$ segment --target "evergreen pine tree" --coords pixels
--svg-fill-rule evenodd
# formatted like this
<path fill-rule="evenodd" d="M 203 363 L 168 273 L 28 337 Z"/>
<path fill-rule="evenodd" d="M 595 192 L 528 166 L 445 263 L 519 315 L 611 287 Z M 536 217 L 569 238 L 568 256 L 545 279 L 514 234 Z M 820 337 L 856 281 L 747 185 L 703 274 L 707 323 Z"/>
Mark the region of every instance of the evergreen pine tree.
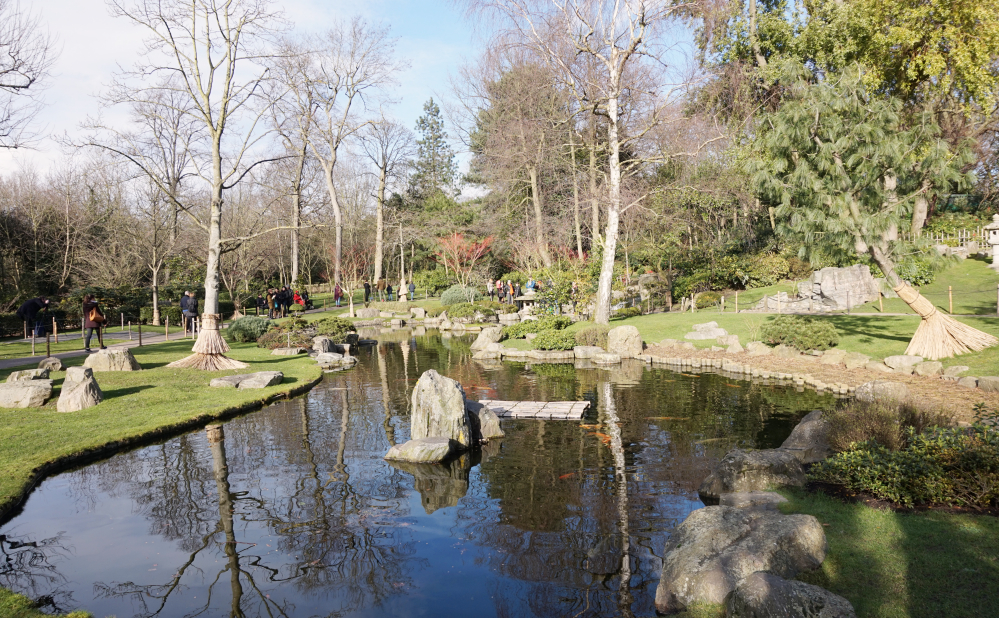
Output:
<path fill-rule="evenodd" d="M 419 199 L 426 200 L 439 193 L 451 196 L 454 192 L 458 171 L 454 153 L 447 141 L 447 136 L 439 108 L 432 98 L 424 106 L 424 114 L 417 120 L 416 129 L 421 137 L 417 142 L 417 158 L 413 165 L 413 173 L 410 179 L 410 192 Z"/>

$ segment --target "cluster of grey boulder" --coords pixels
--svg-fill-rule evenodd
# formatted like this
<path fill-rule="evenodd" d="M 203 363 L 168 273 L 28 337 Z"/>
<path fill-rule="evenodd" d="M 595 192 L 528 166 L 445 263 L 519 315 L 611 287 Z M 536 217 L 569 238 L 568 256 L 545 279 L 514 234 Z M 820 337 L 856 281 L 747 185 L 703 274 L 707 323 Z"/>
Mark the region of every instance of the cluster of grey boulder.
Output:
<path fill-rule="evenodd" d="M 356 334 L 350 334 L 348 343 L 340 344 L 334 343 L 329 337 L 320 335 L 312 338 L 312 349 L 301 347 L 283 347 L 274 349 L 271 355 L 284 356 L 293 356 L 308 354 L 326 371 L 337 371 L 351 367 L 357 362 L 356 358 L 350 356 L 349 352 L 351 345 L 356 345 L 358 341 Z"/>
<path fill-rule="evenodd" d="M 867 265 L 856 265 L 849 267 L 828 267 L 813 272 L 810 280 L 798 283 L 797 295 L 791 297 L 785 291 L 771 296 L 765 296 L 750 311 L 768 312 L 783 311 L 797 313 L 814 313 L 843 310 L 878 300 L 880 294 L 888 299 L 897 295 L 885 284 L 883 279 L 874 279 Z"/>
<path fill-rule="evenodd" d="M 699 491 L 704 502 L 714 504 L 693 512 L 676 529 L 665 548 L 662 574 L 656 595 L 656 609 L 664 613 L 675 613 L 697 603 L 725 604 L 728 618 L 751 618 L 809 616 L 828 618 L 849 618 L 856 615 L 849 601 L 822 588 L 792 579 L 800 573 L 818 568 L 826 558 L 827 544 L 822 524 L 812 515 L 781 513 L 776 506 L 787 500 L 767 489 L 784 486 L 803 486 L 805 482 L 804 464 L 820 461 L 831 454 L 828 439 L 828 423 L 818 410 L 805 417 L 779 449 L 748 451 L 737 449 L 728 453 L 702 484 Z"/>
<path fill-rule="evenodd" d="M 427 370 L 420 378 L 414 388 L 411 399 L 410 428 L 411 440 L 392 446 L 384 458 L 389 460 L 406 461 L 416 463 L 435 463 L 443 461 L 479 443 L 504 436 L 497 416 L 492 411 L 476 402 L 467 401 L 462 387 L 458 381 L 442 376 L 434 370 Z"/>
<path fill-rule="evenodd" d="M 61 387 L 56 407 L 57 411 L 65 413 L 75 412 L 95 406 L 103 401 L 103 394 L 94 376 L 94 372 L 109 371 L 134 371 L 142 369 L 129 350 L 124 348 L 102 349 L 101 351 L 88 355 L 82 367 L 68 367 Z M 42 360 L 36 369 L 16 371 L 9 375 L 6 383 L 0 385 L 0 408 L 36 408 L 44 406 L 52 397 L 54 380 L 50 378 L 51 373 L 63 371 L 63 364 L 58 358 L 50 357 Z"/>
<path fill-rule="evenodd" d="M 474 360 L 503 360 L 541 362 L 572 362 L 578 359 L 586 359 L 597 365 L 617 365 L 627 358 L 637 358 L 642 356 L 644 345 L 638 329 L 633 326 L 622 326 L 611 329 L 608 333 L 607 350 L 597 346 L 576 346 L 572 350 L 558 351 L 532 350 L 521 350 L 505 346 L 500 341 L 502 337 L 502 326 L 490 326 L 482 329 L 471 347 Z"/>

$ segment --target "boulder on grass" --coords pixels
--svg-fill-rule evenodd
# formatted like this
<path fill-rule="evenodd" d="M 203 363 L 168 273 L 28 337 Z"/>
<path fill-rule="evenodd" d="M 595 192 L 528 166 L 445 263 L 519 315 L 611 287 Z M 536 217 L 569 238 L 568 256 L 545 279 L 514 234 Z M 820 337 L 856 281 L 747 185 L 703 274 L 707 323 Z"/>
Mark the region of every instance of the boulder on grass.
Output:
<path fill-rule="evenodd" d="M 729 597 L 727 603 L 727 618 L 769 618 L 778 617 L 827 618 L 855 618 L 856 614 L 852 605 L 848 600 L 817 586 L 798 581 L 788 580 L 770 573 L 759 571 L 745 578 L 735 589 Z"/>
<path fill-rule="evenodd" d="M 745 347 L 749 356 L 768 356 L 772 354 L 772 349 L 763 342 L 755 341 L 747 343 Z"/>
<path fill-rule="evenodd" d="M 456 442 L 460 448 L 467 449 L 473 442 L 471 428 L 465 408 L 465 394 L 460 384 L 455 380 L 442 376 L 434 370 L 428 370 L 421 376 L 413 390 L 411 401 L 411 438 L 416 439 L 433 437 L 447 438 Z"/>
<path fill-rule="evenodd" d="M 42 407 L 52 395 L 52 380 L 37 379 L 32 380 L 0 384 L 0 408 L 19 408 Z"/>
<path fill-rule="evenodd" d="M 790 450 L 772 449 L 753 451 L 734 449 L 728 453 L 702 483 L 698 491 L 703 499 L 715 501 L 724 493 L 765 490 L 771 487 L 790 486 L 803 487 L 806 480 L 804 470 L 800 461 Z"/>
<path fill-rule="evenodd" d="M 74 385 L 93 378 L 93 370 L 87 367 L 76 366 L 68 368 L 62 386 L 62 391 L 71 390 L 76 386 Z"/>
<path fill-rule="evenodd" d="M 74 372 L 72 381 L 68 374 L 62 386 L 57 404 L 57 411 L 63 413 L 75 412 L 95 406 L 103 401 L 103 393 L 89 368 L 75 367 L 73 369 L 81 369 L 81 372 Z"/>
<path fill-rule="evenodd" d="M 104 349 L 89 355 L 84 362 L 84 366 L 90 368 L 95 372 L 110 371 L 134 371 L 141 370 L 141 367 L 132 354 L 131 351 L 125 348 L 116 348 L 112 349 Z"/>
<path fill-rule="evenodd" d="M 243 374 L 219 377 L 211 380 L 210 386 L 217 388 L 237 388 L 241 390 L 250 389 L 260 389 L 275 385 L 280 384 L 283 379 L 283 373 L 276 371 L 266 371 L 247 374 Z"/>
<path fill-rule="evenodd" d="M 912 355 L 895 355 L 884 358 L 884 363 L 894 370 L 903 372 L 912 373 L 912 368 L 919 363 L 923 362 L 923 357 Z"/>
<path fill-rule="evenodd" d="M 299 347 L 283 347 L 272 350 L 272 355 L 283 356 L 293 356 L 303 354 L 305 354 L 309 351 L 305 348 Z"/>
<path fill-rule="evenodd" d="M 474 352 L 486 349 L 490 344 L 498 343 L 502 337 L 502 327 L 496 326 L 491 326 L 489 327 L 483 328 L 471 346 L 471 350 Z"/>
<path fill-rule="evenodd" d="M 944 375 L 950 377 L 956 377 L 963 373 L 969 371 L 970 367 L 958 365 L 949 367 L 944 370 Z"/>
<path fill-rule="evenodd" d="M 62 371 L 64 367 L 60 359 L 53 357 L 48 357 L 41 360 L 38 365 L 38 369 L 46 369 L 51 372 L 55 372 Z"/>
<path fill-rule="evenodd" d="M 693 340 L 709 340 L 728 336 L 727 331 L 719 327 L 716 321 L 693 325 L 693 332 L 684 335 L 684 339 Z"/>
<path fill-rule="evenodd" d="M 869 356 L 860 353 L 850 352 L 844 356 L 843 361 L 847 369 L 853 369 L 865 367 L 871 360 Z"/>
<path fill-rule="evenodd" d="M 943 374 L 943 366 L 941 362 L 937 361 L 924 361 L 914 365 L 914 373 L 921 376 L 937 376 Z"/>
<path fill-rule="evenodd" d="M 787 502 L 787 499 L 775 492 L 757 491 L 750 492 L 738 492 L 722 494 L 719 500 L 719 505 L 747 509 L 760 509 L 776 511 L 778 504 Z"/>
<path fill-rule="evenodd" d="M 451 439 L 440 437 L 427 437 L 410 440 L 402 444 L 398 444 L 391 447 L 384 458 L 388 460 L 404 461 L 416 463 L 436 463 L 446 459 L 460 447 Z"/>
<path fill-rule="evenodd" d="M 819 521 L 814 516 L 801 514 L 785 515 L 762 509 L 745 509 L 723 506 L 710 506 L 693 512 L 676 529 L 665 547 L 662 573 L 655 599 L 656 610 L 665 613 L 676 613 L 695 603 L 720 604 L 748 576 L 758 571 L 765 571 L 788 578 L 821 565 L 827 550 L 825 534 Z"/>
<path fill-rule="evenodd" d="M 611 329 L 608 333 L 607 353 L 616 354 L 623 358 L 632 358 L 642 354 L 643 348 L 643 342 L 640 333 L 636 327 L 628 325 L 629 326 L 621 326 Z"/>
<path fill-rule="evenodd" d="M 380 310 L 376 308 L 372 308 L 360 308 L 355 310 L 355 316 L 358 318 L 365 319 L 378 318 L 380 315 Z"/>
<path fill-rule="evenodd" d="M 419 307 L 411 307 L 410 310 L 412 317 L 415 319 L 421 320 L 426 318 L 426 309 Z"/>
<path fill-rule="evenodd" d="M 7 382 L 10 383 L 34 380 L 39 379 L 49 379 L 49 370 L 38 368 L 39 369 L 23 370 L 11 372 L 7 378 Z"/>
<path fill-rule="evenodd" d="M 801 463 L 814 463 L 825 459 L 832 455 L 833 451 L 829 443 L 829 434 L 830 428 L 829 421 L 825 419 L 821 410 L 815 410 L 804 417 L 792 431 L 790 435 L 779 448 L 789 451 L 795 455 Z"/>
<path fill-rule="evenodd" d="M 344 358 L 345 355 L 331 351 L 318 354 L 315 359 L 317 363 L 321 365 L 330 364 L 335 364 L 340 363 Z"/>

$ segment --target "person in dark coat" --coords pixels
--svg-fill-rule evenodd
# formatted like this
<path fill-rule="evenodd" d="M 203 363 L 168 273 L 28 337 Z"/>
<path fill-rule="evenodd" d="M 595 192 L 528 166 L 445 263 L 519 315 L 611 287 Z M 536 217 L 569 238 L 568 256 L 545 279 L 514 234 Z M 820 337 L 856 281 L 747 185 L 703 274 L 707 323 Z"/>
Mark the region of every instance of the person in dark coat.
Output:
<path fill-rule="evenodd" d="M 371 286 L 370 282 L 366 280 L 363 285 L 364 291 L 364 305 L 367 307 L 369 304 L 371 292 Z"/>
<path fill-rule="evenodd" d="M 267 302 L 261 294 L 258 294 L 256 301 L 256 306 L 258 314 L 266 314 L 267 310 Z"/>
<path fill-rule="evenodd" d="M 103 342 L 103 330 L 106 320 L 104 315 L 97 303 L 93 294 L 89 294 L 84 297 L 82 306 L 83 322 L 83 326 L 85 330 L 85 352 L 92 353 L 90 343 L 94 332 L 96 329 L 100 349 L 107 349 Z M 91 313 L 96 310 L 97 319 L 91 319 Z"/>
<path fill-rule="evenodd" d="M 50 301 L 44 297 L 39 297 L 25 301 L 16 312 L 17 317 L 31 325 L 34 336 L 44 336 L 45 332 L 43 318 L 39 317 L 39 313 L 48 309 Z"/>

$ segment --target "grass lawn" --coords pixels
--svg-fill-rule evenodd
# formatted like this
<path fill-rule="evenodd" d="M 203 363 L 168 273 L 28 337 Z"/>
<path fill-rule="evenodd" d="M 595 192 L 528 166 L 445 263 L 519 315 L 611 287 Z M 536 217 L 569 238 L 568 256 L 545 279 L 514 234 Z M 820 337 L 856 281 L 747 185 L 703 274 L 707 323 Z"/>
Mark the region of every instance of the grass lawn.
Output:
<path fill-rule="evenodd" d="M 44 613 L 35 608 L 33 602 L 28 598 L 24 596 L 13 592 L 4 588 L 0 588 L 0 617 L 7 618 L 57 618 L 56 615 Z M 85 611 L 75 611 L 68 614 L 58 614 L 64 618 L 91 618 L 93 615 Z"/>
<path fill-rule="evenodd" d="M 168 369 L 166 364 L 190 354 L 192 341 L 170 342 L 131 350 L 144 369 L 137 372 L 102 372 L 95 375 L 106 399 L 99 406 L 65 415 L 56 411 L 56 402 L 65 372 L 53 373 L 55 394 L 44 408 L 0 409 L 0 514 L 10 508 L 35 480 L 35 470 L 52 462 L 123 441 L 133 441 L 167 427 L 208 421 L 232 409 L 261 403 L 273 396 L 303 387 L 321 377 L 320 368 L 309 357 L 278 357 L 251 344 L 233 344 L 230 356 L 250 364 L 250 368 L 238 371 L 211 373 L 190 369 Z M 261 390 L 218 389 L 207 386 L 212 377 L 265 370 L 281 370 L 285 377 L 281 384 Z M 85 356 L 66 360 L 67 365 L 82 365 Z M 0 380 L 5 380 L 10 370 L 0 371 Z"/>
<path fill-rule="evenodd" d="M 81 350 L 85 341 L 80 337 L 81 333 L 80 329 L 60 332 L 60 340 L 57 344 L 50 333 L 50 349 L 53 354 Z M 31 343 L 20 337 L 0 339 L 0 359 L 7 359 L 31 356 Z M 142 328 L 143 337 L 164 334 L 164 326 L 144 326 Z M 45 337 L 35 339 L 35 355 L 45 355 Z M 123 331 L 120 326 L 115 325 L 108 329 L 109 334 L 117 335 L 124 332 L 127 336 L 129 330 L 127 325 Z M 170 338 L 180 338 L 182 332 L 179 326 L 170 325 Z M 123 341 L 122 339 L 108 336 L 105 340 L 107 344 Z M 133 339 L 138 340 L 138 330 L 134 324 L 131 330 Z M 96 333 L 91 342 L 92 346 L 98 346 Z M 63 335 L 69 335 L 76 338 L 67 340 Z"/>
<path fill-rule="evenodd" d="M 997 285 L 999 285 L 999 272 L 992 269 L 984 259 L 977 258 L 964 260 L 938 272 L 932 283 L 918 288 L 921 294 L 931 301 L 935 306 L 946 313 L 949 309 L 948 287 L 952 287 L 954 315 L 995 315 L 997 308 Z M 914 313 L 901 299 L 883 299 L 885 313 Z M 854 308 L 858 312 L 879 312 L 877 301 Z"/>
<path fill-rule="evenodd" d="M 781 490 L 790 501 L 780 509 L 788 513 L 805 513 L 813 515 L 824 525 L 829 549 L 828 557 L 819 570 L 801 575 L 799 579 L 825 588 L 850 600 L 860 618 L 982 617 L 999 615 L 999 518 L 985 515 L 954 514 L 941 512 L 903 513 L 873 509 L 861 504 L 848 504 L 823 494 L 792 490 Z"/>

